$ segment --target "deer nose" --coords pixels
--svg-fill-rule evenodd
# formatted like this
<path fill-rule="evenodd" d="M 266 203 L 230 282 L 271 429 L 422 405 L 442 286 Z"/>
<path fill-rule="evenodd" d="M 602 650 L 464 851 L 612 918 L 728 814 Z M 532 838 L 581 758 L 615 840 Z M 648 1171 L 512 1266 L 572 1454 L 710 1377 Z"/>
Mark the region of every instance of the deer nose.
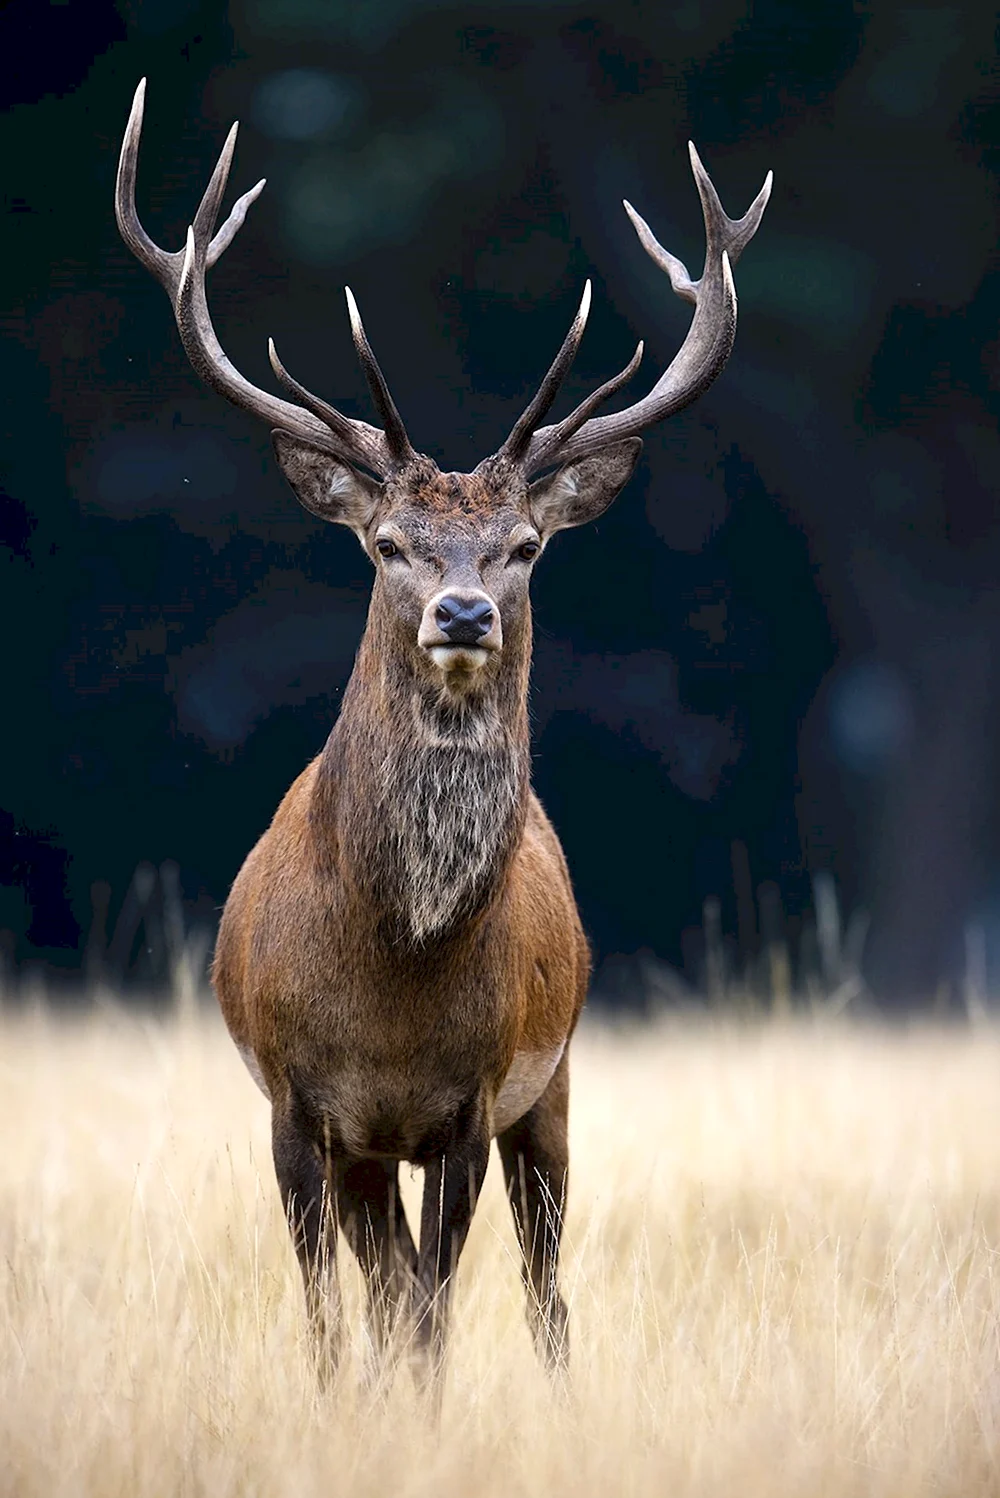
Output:
<path fill-rule="evenodd" d="M 454 595 L 447 595 L 438 601 L 435 611 L 435 622 L 442 633 L 455 645 L 474 645 L 493 628 L 494 610 L 489 600 L 481 597 L 469 600 L 464 600 Z"/>

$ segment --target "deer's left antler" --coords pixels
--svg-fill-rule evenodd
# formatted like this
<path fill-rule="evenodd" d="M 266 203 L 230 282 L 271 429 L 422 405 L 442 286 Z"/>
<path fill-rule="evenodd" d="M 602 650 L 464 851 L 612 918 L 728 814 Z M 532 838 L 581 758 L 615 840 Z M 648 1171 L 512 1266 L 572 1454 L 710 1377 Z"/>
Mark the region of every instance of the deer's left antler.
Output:
<path fill-rule="evenodd" d="M 642 342 L 625 370 L 601 387 L 558 424 L 540 428 L 536 425 L 548 411 L 580 343 L 589 307 L 589 282 L 573 326 L 533 400 L 496 456 L 522 465 L 526 473 L 584 457 L 615 442 L 637 434 L 693 402 L 721 372 L 731 352 L 735 338 L 737 307 L 732 267 L 758 228 L 771 191 L 773 175 L 769 170 L 763 186 L 746 214 L 738 220 L 729 219 L 692 142 L 688 144 L 691 162 L 703 209 L 706 237 L 706 259 L 701 279 L 693 281 L 683 263 L 660 245 L 647 224 L 626 200 L 624 205 L 645 250 L 668 276 L 674 292 L 695 305 L 695 314 L 681 349 L 647 396 L 622 411 L 595 418 L 591 413 L 634 375 L 642 356 Z"/>

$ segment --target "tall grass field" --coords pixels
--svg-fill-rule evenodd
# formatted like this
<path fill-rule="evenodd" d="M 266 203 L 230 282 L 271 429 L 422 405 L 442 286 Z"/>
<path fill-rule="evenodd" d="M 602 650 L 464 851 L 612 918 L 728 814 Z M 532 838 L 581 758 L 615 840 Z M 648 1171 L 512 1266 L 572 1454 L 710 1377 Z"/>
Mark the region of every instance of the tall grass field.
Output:
<path fill-rule="evenodd" d="M 524 1318 L 514 1235 L 495 1159 L 458 1277 L 454 1333 L 439 1423 L 417 1393 L 405 1357 L 390 1381 L 367 1381 L 360 1283 L 353 1262 L 341 1255 L 348 1337 L 343 1371 L 332 1389 L 318 1389 L 306 1345 L 301 1289 L 270 1164 L 268 1111 L 210 1007 L 184 1018 L 135 1017 L 106 1004 L 69 1020 L 39 1006 L 0 1014 L 0 1492 L 23 1498 L 151 1498 L 155 1495 L 449 1498 L 586 1495 L 795 1495 L 1000 1495 L 1000 1032 L 988 1026 L 891 1029 L 844 1020 L 677 1021 L 624 1030 L 587 1023 L 574 1042 L 571 1181 L 562 1279 L 572 1315 L 572 1369 L 567 1383 L 552 1385 L 536 1364 Z M 421 1183 L 404 1174 L 411 1205 Z"/>

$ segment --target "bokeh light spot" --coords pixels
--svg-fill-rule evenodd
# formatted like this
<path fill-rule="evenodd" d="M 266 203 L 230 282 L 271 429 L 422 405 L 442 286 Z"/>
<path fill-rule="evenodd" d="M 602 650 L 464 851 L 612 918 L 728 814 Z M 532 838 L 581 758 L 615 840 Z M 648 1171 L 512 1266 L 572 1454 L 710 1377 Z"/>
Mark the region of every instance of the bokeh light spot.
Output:
<path fill-rule="evenodd" d="M 273 74 L 258 86 L 253 102 L 253 117 L 259 129 L 271 138 L 300 141 L 330 136 L 355 117 L 361 102 L 360 90 L 353 81 L 318 69 L 296 68 Z"/>
<path fill-rule="evenodd" d="M 829 700 L 829 719 L 832 742 L 837 756 L 846 767 L 862 774 L 876 774 L 887 770 L 906 747 L 912 732 L 912 706 L 909 691 L 900 674 L 888 662 L 866 661 L 851 666 L 834 681 Z"/>

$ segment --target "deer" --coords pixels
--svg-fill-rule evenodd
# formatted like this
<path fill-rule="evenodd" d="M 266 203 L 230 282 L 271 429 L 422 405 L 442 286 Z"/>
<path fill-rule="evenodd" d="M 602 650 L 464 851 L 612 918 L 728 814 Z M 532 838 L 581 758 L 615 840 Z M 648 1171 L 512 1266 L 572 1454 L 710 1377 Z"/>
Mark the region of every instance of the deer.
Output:
<path fill-rule="evenodd" d="M 180 251 L 167 252 L 149 239 L 136 214 L 135 189 L 145 96 L 145 79 L 136 91 L 121 151 L 114 201 L 120 234 L 170 297 L 181 342 L 195 372 L 220 395 L 271 425 L 274 457 L 299 502 L 317 518 L 351 528 L 375 568 L 369 611 L 339 715 L 322 750 L 295 780 L 237 875 L 221 917 L 211 977 L 230 1036 L 270 1104 L 274 1169 L 304 1285 L 308 1325 L 327 1377 L 337 1370 L 342 1338 L 336 1259 L 342 1233 L 365 1277 L 370 1342 L 380 1356 L 404 1323 L 429 1383 L 442 1365 L 455 1274 L 496 1139 L 520 1250 L 529 1324 L 540 1359 L 552 1371 L 567 1367 L 569 1314 L 557 1278 L 568 1183 L 569 1046 L 588 992 L 590 954 L 560 842 L 530 784 L 528 691 L 532 644 L 530 575 L 554 534 L 602 516 L 637 467 L 644 430 L 691 404 L 720 375 L 734 344 L 737 308 L 732 268 L 757 229 L 770 195 L 772 173 L 742 219 L 729 219 L 692 143 L 688 148 L 707 238 L 703 274 L 696 282 L 627 201 L 624 205 L 643 247 L 695 312 L 680 350 L 646 396 L 620 411 L 594 414 L 636 374 L 644 350 L 561 420 L 543 426 L 583 337 L 591 299 L 589 280 L 570 330 L 532 399 L 499 449 L 469 473 L 445 472 L 412 445 L 347 288 L 350 331 L 381 426 L 347 417 L 289 375 L 269 340 L 270 366 L 290 401 L 253 385 L 229 362 L 207 308 L 206 272 L 230 246 L 265 181 L 241 195 L 216 231 L 236 144 L 234 123 Z M 418 1246 L 409 1227 L 397 1184 L 401 1162 L 424 1170 Z"/>

